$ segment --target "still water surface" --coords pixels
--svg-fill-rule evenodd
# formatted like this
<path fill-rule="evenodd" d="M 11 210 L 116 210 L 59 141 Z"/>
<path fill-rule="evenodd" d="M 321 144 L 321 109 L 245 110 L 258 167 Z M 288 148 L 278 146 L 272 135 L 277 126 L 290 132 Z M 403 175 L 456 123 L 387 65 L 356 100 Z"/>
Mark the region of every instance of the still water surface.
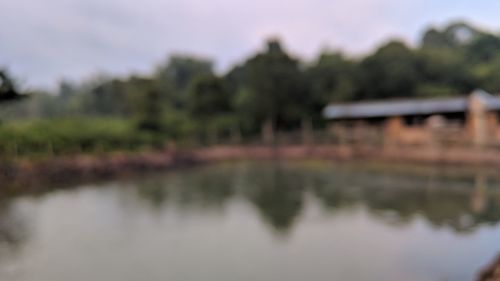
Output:
<path fill-rule="evenodd" d="M 406 172 L 335 166 L 313 163 L 233 163 L 157 175 L 148 175 L 138 179 L 72 187 L 64 190 L 54 190 L 43 194 L 5 198 L 0 201 L 0 281 L 134 281 L 138 280 L 165 281 L 264 281 L 399 280 L 411 281 L 472 280 L 477 271 L 491 260 L 500 249 L 500 183 L 481 174 L 453 175 L 430 172 Z"/>

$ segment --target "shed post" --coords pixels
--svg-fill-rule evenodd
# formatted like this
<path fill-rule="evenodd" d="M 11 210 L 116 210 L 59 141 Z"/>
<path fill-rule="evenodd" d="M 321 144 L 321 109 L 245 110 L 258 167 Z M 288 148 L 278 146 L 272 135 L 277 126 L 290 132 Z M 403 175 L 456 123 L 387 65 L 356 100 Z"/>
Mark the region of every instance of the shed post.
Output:
<path fill-rule="evenodd" d="M 486 145 L 488 141 L 488 120 L 487 115 L 488 111 L 487 106 L 482 95 L 480 94 L 472 94 L 469 99 L 469 109 L 467 115 L 467 130 L 474 146 L 478 147 L 482 147 Z"/>
<path fill-rule="evenodd" d="M 384 133 L 384 143 L 389 144 L 393 144 L 399 140 L 399 137 L 402 132 L 404 128 L 403 120 L 402 117 L 398 116 L 393 116 L 395 117 L 389 117 L 386 122 L 385 124 Z"/>

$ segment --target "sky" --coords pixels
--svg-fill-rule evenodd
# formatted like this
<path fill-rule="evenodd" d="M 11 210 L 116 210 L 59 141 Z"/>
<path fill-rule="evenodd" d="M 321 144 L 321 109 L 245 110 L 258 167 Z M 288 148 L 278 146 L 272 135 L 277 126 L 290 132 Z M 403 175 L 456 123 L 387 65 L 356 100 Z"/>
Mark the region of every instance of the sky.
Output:
<path fill-rule="evenodd" d="M 77 81 L 101 74 L 125 76 L 134 73 L 147 74 L 173 54 L 191 54 L 213 59 L 218 71 L 224 71 L 262 47 L 267 37 L 279 37 L 290 52 L 305 59 L 311 59 L 323 49 L 341 50 L 353 56 L 364 55 L 389 39 L 400 38 L 413 45 L 428 26 L 440 26 L 450 21 L 466 20 L 477 26 L 500 33 L 500 1 L 486 0 L 280 0 L 45 0 L 0 0 L 0 67 L 6 68 L 16 76 L 24 86 L 48 88 L 53 87 L 63 79 Z"/>

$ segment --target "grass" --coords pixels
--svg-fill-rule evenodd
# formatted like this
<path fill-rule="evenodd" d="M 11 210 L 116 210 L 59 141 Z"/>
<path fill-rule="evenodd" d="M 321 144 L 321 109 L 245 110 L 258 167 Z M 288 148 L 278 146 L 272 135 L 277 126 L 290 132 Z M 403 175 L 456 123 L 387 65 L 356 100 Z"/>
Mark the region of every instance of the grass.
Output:
<path fill-rule="evenodd" d="M 46 156 L 85 153 L 102 153 L 116 151 L 136 151 L 160 146 L 166 140 L 166 136 L 137 130 L 133 121 L 125 119 L 111 118 L 66 118 L 64 119 L 53 119 L 18 121 L 0 125 L 0 154 L 2 158 L 26 156 Z"/>

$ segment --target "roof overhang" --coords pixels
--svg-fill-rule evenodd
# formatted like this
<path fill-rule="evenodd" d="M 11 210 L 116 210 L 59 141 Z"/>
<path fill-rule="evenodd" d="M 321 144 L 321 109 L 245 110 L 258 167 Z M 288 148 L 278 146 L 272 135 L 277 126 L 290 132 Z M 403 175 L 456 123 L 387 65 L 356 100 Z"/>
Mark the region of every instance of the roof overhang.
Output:
<path fill-rule="evenodd" d="M 458 113 L 467 112 L 469 105 L 469 97 L 458 97 L 454 98 L 441 98 L 423 99 L 378 101 L 370 102 L 362 102 L 346 104 L 329 105 L 324 109 L 323 114 L 325 118 L 330 120 L 349 119 L 380 118 L 398 116 L 409 116 Z M 492 95 L 481 90 L 476 90 L 470 95 L 480 97 L 485 104 L 488 110 L 500 110 L 500 97 Z"/>

